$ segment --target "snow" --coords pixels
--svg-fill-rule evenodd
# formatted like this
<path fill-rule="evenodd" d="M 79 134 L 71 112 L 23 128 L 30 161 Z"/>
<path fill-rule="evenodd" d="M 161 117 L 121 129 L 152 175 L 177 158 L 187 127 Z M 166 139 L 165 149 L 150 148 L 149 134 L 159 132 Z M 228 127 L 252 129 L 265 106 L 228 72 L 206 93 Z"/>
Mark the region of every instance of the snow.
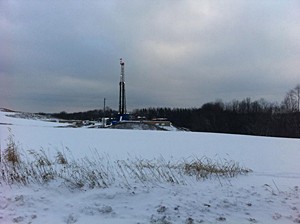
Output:
<path fill-rule="evenodd" d="M 27 186 L 15 185 L 9 186 L 3 182 L 0 186 L 0 223 L 154 223 L 293 223 L 300 223 L 300 139 L 277 138 L 190 132 L 100 129 L 74 128 L 61 127 L 62 123 L 12 117 L 5 116 L 14 113 L 6 112 L 0 112 L 0 132 L 1 150 L 6 147 L 8 137 L 11 133 L 19 148 L 23 150 L 45 150 L 50 156 L 55 154 L 58 150 L 63 151 L 68 149 L 74 158 L 92 157 L 95 150 L 99 153 L 109 155 L 110 160 L 114 160 L 138 157 L 150 159 L 163 157 L 167 161 L 179 161 L 185 159 L 207 157 L 217 160 L 227 159 L 239 162 L 242 166 L 252 169 L 252 173 L 231 178 L 213 178 L 206 180 L 189 180 L 186 185 L 165 183 L 151 184 L 143 184 L 137 183 L 130 189 L 113 186 L 103 189 L 70 189 L 55 181 L 42 185 L 34 184 Z"/>

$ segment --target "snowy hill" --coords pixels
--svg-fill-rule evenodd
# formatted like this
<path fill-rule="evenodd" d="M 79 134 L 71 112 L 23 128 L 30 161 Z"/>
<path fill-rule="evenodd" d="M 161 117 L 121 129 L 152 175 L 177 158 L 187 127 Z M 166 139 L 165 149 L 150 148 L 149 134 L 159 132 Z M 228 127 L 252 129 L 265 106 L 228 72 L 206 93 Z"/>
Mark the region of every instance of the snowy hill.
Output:
<path fill-rule="evenodd" d="M 300 139 L 273 138 L 205 133 L 153 131 L 105 129 L 70 128 L 57 128 L 65 124 L 36 117 L 26 117 L 26 119 L 15 116 L 16 112 L 0 111 L 0 128 L 1 152 L 7 147 L 9 136 L 11 135 L 24 156 L 28 150 L 40 151 L 44 150 L 49 157 L 55 157 L 57 151 L 62 151 L 76 159 L 93 158 L 96 152 L 105 157 L 109 163 L 130 158 L 150 159 L 159 158 L 176 163 L 194 158 L 208 157 L 216 161 L 233 160 L 254 171 L 246 175 L 240 175 L 233 178 L 222 178 L 212 177 L 206 180 L 198 180 L 183 176 L 186 184 L 177 184 L 165 182 L 151 182 L 147 183 L 133 182 L 130 188 L 125 188 L 117 184 L 112 185 L 107 188 L 82 189 L 78 188 L 71 189 L 60 182 L 55 180 L 45 184 L 31 184 L 26 186 L 14 184 L 10 186 L 0 179 L 0 223 L 178 223 L 300 223 Z"/>

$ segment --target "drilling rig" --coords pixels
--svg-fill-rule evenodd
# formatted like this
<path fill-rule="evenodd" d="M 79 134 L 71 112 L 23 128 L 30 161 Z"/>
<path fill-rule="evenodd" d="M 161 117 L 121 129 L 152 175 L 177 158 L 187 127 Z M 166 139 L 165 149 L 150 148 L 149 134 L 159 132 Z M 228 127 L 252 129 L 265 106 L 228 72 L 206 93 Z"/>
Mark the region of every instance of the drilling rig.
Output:
<path fill-rule="evenodd" d="M 128 115 L 126 109 L 126 103 L 125 86 L 125 68 L 125 63 L 121 57 L 120 59 L 121 71 L 120 75 L 119 90 L 119 120 L 128 120 Z"/>

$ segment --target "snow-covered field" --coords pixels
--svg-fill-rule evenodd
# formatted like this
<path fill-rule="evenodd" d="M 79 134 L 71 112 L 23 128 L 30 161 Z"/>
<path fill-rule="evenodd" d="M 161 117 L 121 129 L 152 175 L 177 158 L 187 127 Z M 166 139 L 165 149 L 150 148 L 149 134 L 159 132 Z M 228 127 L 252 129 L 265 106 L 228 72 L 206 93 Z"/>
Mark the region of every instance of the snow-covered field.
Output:
<path fill-rule="evenodd" d="M 218 160 L 227 159 L 235 160 L 245 167 L 252 169 L 252 173 L 231 178 L 214 178 L 198 181 L 189 179 L 186 185 L 173 184 L 169 183 L 147 184 L 136 183 L 130 190 L 117 185 L 102 189 L 70 189 L 55 180 L 45 185 L 32 184 L 28 186 L 0 184 L 0 223 L 93 223 L 224 223 L 283 223 L 300 223 L 300 139 L 273 138 L 205 133 L 125 130 L 74 128 L 63 128 L 61 123 L 11 117 L 6 116 L 10 112 L 0 112 L 0 130 L 1 150 L 5 149 L 10 132 L 18 146 L 22 151 L 43 149 L 49 154 L 68 149 L 74 158 L 92 157 L 95 151 L 107 155 L 112 161 L 136 157 L 150 159 L 163 157 L 167 161 L 179 161 L 183 159 L 207 157 Z"/>

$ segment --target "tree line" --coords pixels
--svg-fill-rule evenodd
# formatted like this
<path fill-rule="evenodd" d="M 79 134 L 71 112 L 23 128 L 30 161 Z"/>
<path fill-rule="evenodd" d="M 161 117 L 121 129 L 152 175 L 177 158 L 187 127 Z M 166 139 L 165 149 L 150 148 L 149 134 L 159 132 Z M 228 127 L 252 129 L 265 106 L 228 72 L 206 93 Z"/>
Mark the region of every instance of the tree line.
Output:
<path fill-rule="evenodd" d="M 104 117 L 110 117 L 112 118 L 116 116 L 118 112 L 111 109 L 112 108 L 106 107 L 106 110 L 98 109 L 82 112 L 66 113 L 68 112 L 63 111 L 59 113 L 53 113 L 52 116 L 56 118 L 68 120 L 86 120 L 95 121 L 99 120 Z"/>
<path fill-rule="evenodd" d="M 288 92 L 281 103 L 271 103 L 263 99 L 252 101 L 250 97 L 242 100 L 233 100 L 225 104 L 221 99 L 214 102 L 209 102 L 204 104 L 199 108 L 150 108 L 136 109 L 130 114 L 134 119 L 141 117 L 148 120 L 159 118 L 165 118 L 171 121 L 175 126 L 189 129 L 190 131 L 203 132 L 211 132 L 237 134 L 257 135 L 262 136 L 291 137 L 300 137 L 300 84 Z M 54 115 L 57 117 L 65 119 L 96 120 L 104 116 L 103 110 L 95 110 L 91 111 L 68 114 L 64 112 Z M 117 112 L 107 107 L 106 116 L 116 117 Z"/>

